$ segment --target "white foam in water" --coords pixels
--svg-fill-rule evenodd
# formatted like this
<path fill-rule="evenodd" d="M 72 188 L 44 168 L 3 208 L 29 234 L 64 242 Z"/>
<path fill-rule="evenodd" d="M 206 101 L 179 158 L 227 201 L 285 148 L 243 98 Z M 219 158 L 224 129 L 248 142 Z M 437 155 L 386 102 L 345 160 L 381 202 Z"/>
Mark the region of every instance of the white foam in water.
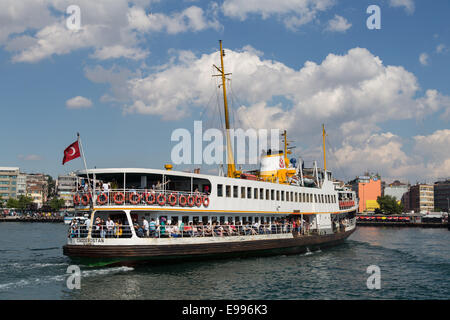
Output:
<path fill-rule="evenodd" d="M 33 280 L 27 280 L 23 279 L 17 282 L 8 283 L 4 284 L 0 284 L 0 290 L 7 290 L 11 288 L 24 287 L 30 285 L 43 283 L 54 282 L 54 281 L 58 282 L 65 281 L 67 278 L 68 274 L 62 274 L 64 275 L 49 276 L 41 278 L 37 278 Z M 87 277 L 100 275 L 104 275 L 123 272 L 133 271 L 135 268 L 123 266 L 121 267 L 108 268 L 82 271 L 82 278 Z M 42 265 L 56 265 L 54 264 L 39 264 Z M 56 264 L 59 265 L 68 265 L 66 264 Z"/>

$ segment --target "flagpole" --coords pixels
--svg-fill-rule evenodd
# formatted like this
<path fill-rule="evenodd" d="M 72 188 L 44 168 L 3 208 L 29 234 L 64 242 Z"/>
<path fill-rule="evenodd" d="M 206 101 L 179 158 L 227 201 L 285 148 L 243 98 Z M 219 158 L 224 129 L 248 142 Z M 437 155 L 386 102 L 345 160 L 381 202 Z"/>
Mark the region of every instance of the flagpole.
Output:
<path fill-rule="evenodd" d="M 90 204 L 91 214 L 89 227 L 88 232 L 88 239 L 92 238 L 91 237 L 92 227 L 94 214 L 94 204 L 95 196 L 91 189 L 90 179 L 88 171 L 85 157 L 84 152 L 81 141 L 80 135 L 81 134 L 77 133 L 77 140 L 80 147 L 81 154 L 84 164 L 87 176 L 88 182 L 88 191 L 91 196 Z M 95 193 L 95 184 L 93 187 Z"/>

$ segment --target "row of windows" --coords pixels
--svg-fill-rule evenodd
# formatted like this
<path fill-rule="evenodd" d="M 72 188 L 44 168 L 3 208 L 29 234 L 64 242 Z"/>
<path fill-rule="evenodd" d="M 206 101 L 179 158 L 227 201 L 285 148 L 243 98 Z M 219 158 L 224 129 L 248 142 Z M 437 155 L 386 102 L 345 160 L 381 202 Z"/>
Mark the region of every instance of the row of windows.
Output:
<path fill-rule="evenodd" d="M 240 193 L 238 186 L 225 185 L 225 190 L 223 184 L 217 184 L 217 196 L 220 197 L 236 198 L 247 199 L 273 200 L 282 201 L 293 202 L 316 203 L 336 203 L 336 195 L 321 195 L 306 193 L 301 193 L 290 191 L 283 191 L 271 189 L 258 188 L 246 187 L 240 187 Z"/>
<path fill-rule="evenodd" d="M 18 177 L 16 176 L 2 175 L 0 175 L 0 179 L 9 179 L 10 178 L 15 179 Z"/>
<path fill-rule="evenodd" d="M 277 219 L 273 216 L 259 217 L 231 216 L 226 217 L 224 216 L 193 216 L 192 219 L 193 224 L 197 225 L 200 222 L 205 225 L 209 223 L 218 223 L 222 225 L 226 222 L 230 224 L 237 224 L 239 221 L 243 224 L 256 222 L 260 223 L 269 222 L 267 223 L 273 222 Z M 173 223 L 178 223 L 180 218 L 179 216 L 159 216 L 159 219 L 164 218 L 169 220 Z M 185 224 L 189 224 L 189 216 L 182 216 L 180 221 Z"/>

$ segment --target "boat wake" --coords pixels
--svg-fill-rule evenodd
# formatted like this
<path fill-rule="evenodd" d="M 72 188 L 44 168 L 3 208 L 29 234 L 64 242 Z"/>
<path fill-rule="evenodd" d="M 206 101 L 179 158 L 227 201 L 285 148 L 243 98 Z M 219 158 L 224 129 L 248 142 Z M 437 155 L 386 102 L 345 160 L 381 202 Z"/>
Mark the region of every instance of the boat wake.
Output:
<path fill-rule="evenodd" d="M 64 273 L 54 276 L 45 276 L 37 278 L 31 279 L 22 279 L 18 281 L 0 284 L 0 291 L 6 291 L 10 289 L 39 285 L 52 282 L 63 282 L 67 280 L 69 274 Z M 91 277 L 108 275 L 115 274 L 132 271 L 135 269 L 131 267 L 121 266 L 123 267 L 102 268 L 90 270 L 81 271 L 81 279 Z M 68 265 L 70 264 L 64 263 L 57 264 L 53 263 L 37 263 L 33 265 L 22 265 L 18 264 L 12 264 L 13 267 L 20 268 L 28 267 L 41 268 L 45 267 L 56 266 Z"/>

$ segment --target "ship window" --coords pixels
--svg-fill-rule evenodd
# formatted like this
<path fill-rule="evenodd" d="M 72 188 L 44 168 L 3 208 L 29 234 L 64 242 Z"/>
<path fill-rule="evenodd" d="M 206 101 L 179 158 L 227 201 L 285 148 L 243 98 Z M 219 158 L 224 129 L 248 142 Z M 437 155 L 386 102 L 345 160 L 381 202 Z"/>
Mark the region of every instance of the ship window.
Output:
<path fill-rule="evenodd" d="M 290 197 L 289 192 L 286 192 L 286 201 L 290 201 Z"/>
<path fill-rule="evenodd" d="M 295 202 L 299 202 L 300 196 L 300 194 L 299 193 L 295 193 Z"/>
<path fill-rule="evenodd" d="M 321 203 L 322 203 L 326 202 L 324 200 L 324 196 L 322 193 L 321 198 Z"/>
<path fill-rule="evenodd" d="M 211 224 L 216 223 L 217 223 L 218 219 L 217 221 L 217 216 L 213 216 L 212 218 L 211 216 Z"/>
<path fill-rule="evenodd" d="M 217 196 L 219 197 L 223 197 L 223 186 L 222 184 L 218 184 L 217 187 Z"/>
<path fill-rule="evenodd" d="M 294 192 L 291 192 L 290 201 L 293 202 L 294 200 Z"/>
<path fill-rule="evenodd" d="M 225 223 L 225 217 L 224 216 L 220 216 L 219 221 L 220 221 L 220 225 L 224 225 Z"/>
<path fill-rule="evenodd" d="M 273 190 L 271 190 L 271 198 L 269 199 L 274 200 L 275 200 L 275 191 Z"/>
<path fill-rule="evenodd" d="M 317 203 L 317 196 L 315 193 L 314 198 L 314 202 Z"/>
<path fill-rule="evenodd" d="M 242 217 L 242 224 L 246 224 L 247 222 L 247 217 Z"/>
<path fill-rule="evenodd" d="M 259 217 L 255 217 L 254 219 L 255 223 L 258 223 L 259 221 Z"/>
<path fill-rule="evenodd" d="M 248 217 L 248 223 L 251 224 L 253 219 L 252 217 Z"/>
<path fill-rule="evenodd" d="M 208 216 L 202 216 L 202 223 L 203 225 L 207 225 L 208 223 Z"/>
<path fill-rule="evenodd" d="M 280 199 L 280 192 L 278 189 L 276 192 L 276 200 L 279 201 Z"/>
<path fill-rule="evenodd" d="M 186 226 L 189 222 L 189 216 L 182 216 L 182 221 Z"/>
<path fill-rule="evenodd" d="M 260 188 L 260 199 L 264 199 L 264 189 L 262 188 Z"/>
<path fill-rule="evenodd" d="M 258 199 L 258 188 L 254 188 L 254 199 Z"/>
<path fill-rule="evenodd" d="M 226 186 L 226 197 L 231 197 L 231 186 L 227 185 Z"/>
<path fill-rule="evenodd" d="M 241 187 L 241 198 L 245 198 L 245 187 Z"/>
<path fill-rule="evenodd" d="M 235 224 L 238 224 L 240 222 L 240 218 L 241 217 L 237 216 L 235 218 Z"/>
<path fill-rule="evenodd" d="M 238 186 L 233 186 L 233 197 L 236 198 L 238 197 Z"/>
<path fill-rule="evenodd" d="M 266 200 L 270 200 L 270 190 L 268 189 L 266 189 Z"/>
<path fill-rule="evenodd" d="M 252 198 L 251 191 L 252 188 L 251 187 L 247 187 L 247 198 L 250 199 Z"/>
<path fill-rule="evenodd" d="M 172 221 L 170 221 L 172 225 L 174 225 L 178 224 L 178 216 L 171 216 L 170 219 Z"/>
<path fill-rule="evenodd" d="M 230 215 L 227 219 L 227 220 L 229 224 L 233 224 L 233 217 L 230 217 Z"/>
<path fill-rule="evenodd" d="M 194 216 L 193 219 L 193 224 L 196 225 L 199 223 L 199 216 Z"/>
<path fill-rule="evenodd" d="M 284 191 L 281 191 L 281 201 L 284 201 Z"/>

